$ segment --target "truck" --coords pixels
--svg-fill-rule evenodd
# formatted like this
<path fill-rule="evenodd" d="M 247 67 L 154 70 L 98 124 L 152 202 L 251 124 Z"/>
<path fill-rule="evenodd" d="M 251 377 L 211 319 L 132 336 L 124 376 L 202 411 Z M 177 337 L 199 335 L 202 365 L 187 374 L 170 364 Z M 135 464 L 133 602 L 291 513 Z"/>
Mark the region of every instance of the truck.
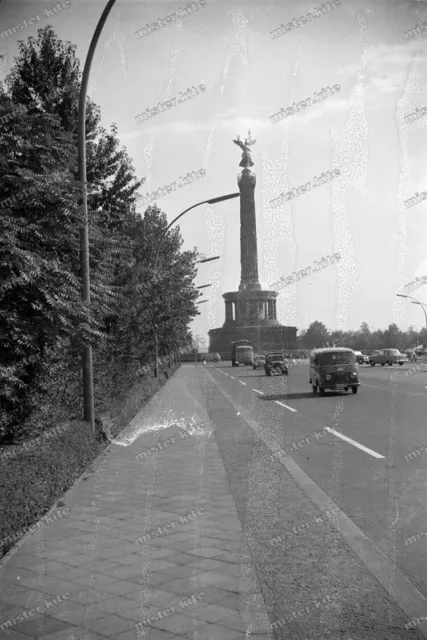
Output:
<path fill-rule="evenodd" d="M 238 366 L 240 362 L 247 364 L 252 364 L 253 358 L 253 348 L 252 343 L 248 340 L 238 340 L 231 343 L 231 359 L 233 367 Z"/>
<path fill-rule="evenodd" d="M 239 345 L 236 349 L 236 362 L 238 367 L 240 363 L 241 364 L 246 365 L 252 365 L 254 355 L 253 352 L 253 347 L 249 345 Z"/>

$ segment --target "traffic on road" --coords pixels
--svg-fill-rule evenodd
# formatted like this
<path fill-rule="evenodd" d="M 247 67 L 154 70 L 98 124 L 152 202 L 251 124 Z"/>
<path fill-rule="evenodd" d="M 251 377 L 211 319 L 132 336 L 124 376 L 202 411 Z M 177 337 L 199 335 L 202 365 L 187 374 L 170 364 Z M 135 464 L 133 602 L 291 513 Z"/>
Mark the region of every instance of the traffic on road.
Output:
<path fill-rule="evenodd" d="M 338 509 L 374 547 L 391 560 L 427 599 L 427 554 L 422 552 L 427 504 L 426 484 L 427 480 L 426 461 L 427 437 L 424 411 L 427 391 L 427 367 L 419 368 L 416 375 L 406 375 L 413 365 L 407 357 L 403 360 L 391 350 L 382 350 L 377 357 L 385 356 L 387 367 L 373 367 L 370 362 L 358 365 L 356 353 L 352 349 L 325 348 L 311 351 L 309 358 L 299 359 L 286 358 L 284 351 L 280 361 L 286 368 L 286 374 L 272 376 L 267 373 L 273 354 L 265 354 L 265 371 L 259 366 L 260 356 L 254 355 L 255 368 L 244 366 L 231 367 L 230 362 L 213 365 L 208 371 L 228 399 L 239 411 L 239 417 L 258 427 L 271 448 L 267 463 L 292 461 L 333 501 L 331 509 Z M 333 386 L 326 381 L 327 393 L 309 388 L 323 382 L 333 368 L 341 375 L 347 376 L 346 381 Z M 289 543 L 289 532 L 273 542 L 275 548 Z M 346 391 L 351 387 L 361 392 L 357 397 L 350 397 Z"/>

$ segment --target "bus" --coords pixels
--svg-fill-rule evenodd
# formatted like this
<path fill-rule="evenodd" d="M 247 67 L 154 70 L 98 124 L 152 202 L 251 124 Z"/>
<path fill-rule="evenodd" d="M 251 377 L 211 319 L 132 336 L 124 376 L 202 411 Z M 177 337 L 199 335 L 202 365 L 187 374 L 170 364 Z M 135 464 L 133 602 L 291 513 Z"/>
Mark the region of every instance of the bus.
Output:
<path fill-rule="evenodd" d="M 253 357 L 253 346 L 251 341 L 247 340 L 236 340 L 238 341 L 233 341 L 231 344 L 231 357 L 232 365 L 233 367 L 238 366 L 238 362 L 239 362 L 236 356 L 236 353 L 237 347 L 249 347 L 252 351 L 252 359 Z M 252 360 L 251 358 L 251 362 L 252 364 Z"/>

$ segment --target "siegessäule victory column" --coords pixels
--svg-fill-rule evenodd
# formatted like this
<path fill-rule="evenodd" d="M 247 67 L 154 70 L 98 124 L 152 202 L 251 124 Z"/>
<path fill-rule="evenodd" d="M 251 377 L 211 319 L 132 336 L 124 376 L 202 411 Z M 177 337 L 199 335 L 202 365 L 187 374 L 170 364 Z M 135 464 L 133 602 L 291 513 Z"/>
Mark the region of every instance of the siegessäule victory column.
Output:
<path fill-rule="evenodd" d="M 244 142 L 237 136 L 233 143 L 240 147 L 242 154 L 239 166 L 243 168 L 237 178 L 240 192 L 240 245 L 241 279 L 238 291 L 224 293 L 225 307 L 225 321 L 223 326 L 209 331 L 210 342 L 209 351 L 230 356 L 231 342 L 247 340 L 252 344 L 256 353 L 267 353 L 274 349 L 294 348 L 296 340 L 296 327 L 285 327 L 278 323 L 276 305 L 277 292 L 263 289 L 259 281 L 255 200 L 256 175 L 252 168 L 254 164 L 251 156 L 252 148 L 256 141 L 251 138 L 251 130 Z"/>

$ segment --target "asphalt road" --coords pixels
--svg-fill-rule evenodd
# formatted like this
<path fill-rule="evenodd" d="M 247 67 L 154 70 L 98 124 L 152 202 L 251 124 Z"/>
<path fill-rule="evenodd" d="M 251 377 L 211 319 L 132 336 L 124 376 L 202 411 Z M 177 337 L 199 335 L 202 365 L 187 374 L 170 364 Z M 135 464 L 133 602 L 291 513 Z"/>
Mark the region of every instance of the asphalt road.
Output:
<path fill-rule="evenodd" d="M 303 361 L 289 370 L 289 375 L 267 377 L 262 370 L 254 370 L 250 367 L 232 368 L 228 362 L 209 366 L 208 370 L 222 389 L 263 428 L 265 434 L 280 447 L 292 446 L 291 456 L 315 484 L 323 490 L 370 540 L 374 542 L 427 598 L 427 541 L 421 532 L 427 532 L 427 490 L 426 455 L 421 451 L 411 459 L 404 457 L 427 442 L 427 371 L 407 376 L 405 372 L 414 367 L 414 363 L 393 367 L 359 366 L 360 386 L 358 394 L 328 391 L 323 397 L 312 393 L 308 380 L 308 362 Z M 335 431 L 320 431 L 326 427 Z"/>

